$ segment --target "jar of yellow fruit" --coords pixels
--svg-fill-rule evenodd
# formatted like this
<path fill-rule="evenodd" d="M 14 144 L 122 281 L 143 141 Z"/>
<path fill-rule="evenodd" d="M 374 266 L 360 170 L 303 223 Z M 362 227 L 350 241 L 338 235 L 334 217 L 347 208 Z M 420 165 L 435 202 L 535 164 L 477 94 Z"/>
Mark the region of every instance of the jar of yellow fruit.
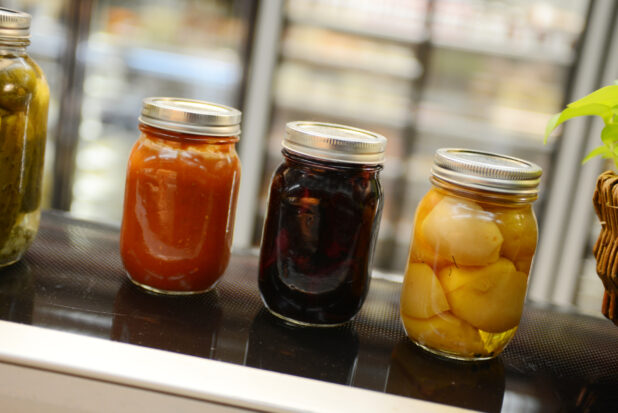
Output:
<path fill-rule="evenodd" d="M 525 298 L 529 273 L 537 242 L 537 223 L 531 204 L 537 197 L 541 168 L 531 162 L 507 156 L 471 150 L 443 148 L 436 152 L 430 180 L 433 186 L 417 206 L 408 263 L 401 293 L 400 311 L 405 331 L 412 341 L 428 351 L 449 358 L 464 360 L 481 360 L 495 357 L 502 351 L 515 334 L 520 320 Z"/>

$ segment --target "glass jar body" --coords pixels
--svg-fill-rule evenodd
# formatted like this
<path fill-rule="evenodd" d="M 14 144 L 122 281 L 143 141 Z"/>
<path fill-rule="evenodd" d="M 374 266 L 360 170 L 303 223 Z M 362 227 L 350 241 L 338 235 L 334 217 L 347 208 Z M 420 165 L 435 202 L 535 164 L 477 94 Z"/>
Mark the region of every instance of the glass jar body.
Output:
<path fill-rule="evenodd" d="M 339 325 L 351 319 L 359 310 L 368 292 L 372 262 L 383 202 L 383 196 L 379 178 L 380 166 L 356 165 L 314 160 L 283 150 L 285 160 L 273 174 L 262 238 L 259 267 L 259 288 L 264 303 L 272 313 L 290 322 L 305 325 Z"/>
<path fill-rule="evenodd" d="M 131 280 L 135 283 L 154 292 L 174 294 L 192 294 L 210 290 L 222 276 L 229 262 L 232 240 L 237 197 L 240 178 L 240 164 L 235 148 L 236 137 L 208 137 L 177 133 L 140 124 L 141 135 L 132 150 L 127 169 L 124 206 L 120 242 L 120 250 L 124 265 Z"/>
<path fill-rule="evenodd" d="M 406 333 L 414 342 L 427 350 L 445 357 L 466 360 L 477 360 L 493 358 L 503 350 L 515 334 L 522 314 L 530 269 L 537 244 L 537 222 L 530 202 L 523 201 L 518 197 L 465 188 L 434 179 L 434 186 L 422 199 L 416 210 L 410 250 L 400 300 L 400 312 Z"/>
<path fill-rule="evenodd" d="M 49 100 L 49 88 L 42 70 L 27 54 L 24 47 L 11 47 L 0 44 L 0 122 L 0 268 L 18 261 L 33 241 L 39 226 L 44 157 L 47 131 L 47 119 Z"/>

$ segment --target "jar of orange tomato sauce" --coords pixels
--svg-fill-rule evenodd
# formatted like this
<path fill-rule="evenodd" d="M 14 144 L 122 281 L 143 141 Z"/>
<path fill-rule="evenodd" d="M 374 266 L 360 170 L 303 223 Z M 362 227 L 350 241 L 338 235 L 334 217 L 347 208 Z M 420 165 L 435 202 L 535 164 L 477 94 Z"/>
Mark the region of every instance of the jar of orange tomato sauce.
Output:
<path fill-rule="evenodd" d="M 530 269 L 537 242 L 537 224 L 532 206 L 537 197 L 541 168 L 531 162 L 507 156 L 478 151 L 446 148 L 436 151 L 431 177 L 432 187 L 417 207 L 408 264 L 406 269 L 400 302 L 400 311 L 405 331 L 411 340 L 426 350 L 445 357 L 463 360 L 479 360 L 493 358 L 502 351 L 515 334 L 522 314 Z"/>
<path fill-rule="evenodd" d="M 141 134 L 131 152 L 127 169 L 124 208 L 120 239 L 120 251 L 127 274 L 134 283 L 152 292 L 172 294 L 193 294 L 211 290 L 223 274 L 229 262 L 241 168 L 234 144 L 239 141 L 241 112 L 226 106 L 194 100 L 171 98 L 146 98 L 143 103 L 139 127 Z"/>

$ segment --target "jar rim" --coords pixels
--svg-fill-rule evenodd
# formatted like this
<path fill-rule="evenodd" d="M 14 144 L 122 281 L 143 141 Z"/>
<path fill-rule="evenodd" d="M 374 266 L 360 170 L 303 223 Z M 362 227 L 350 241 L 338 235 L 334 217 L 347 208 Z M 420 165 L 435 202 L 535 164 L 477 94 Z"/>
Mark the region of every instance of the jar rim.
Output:
<path fill-rule="evenodd" d="M 439 148 L 434 155 L 434 163 L 431 170 L 432 177 L 454 184 L 476 189 L 507 194 L 515 194 L 536 196 L 542 173 L 542 169 L 537 165 L 531 162 L 511 156 L 482 151 L 457 148 Z"/>
<path fill-rule="evenodd" d="M 166 97 L 150 97 L 143 100 L 142 109 L 138 120 L 146 125 L 176 132 L 198 135 L 221 136 L 236 136 L 240 134 L 240 124 L 242 116 L 240 111 L 230 106 L 193 99 Z"/>
<path fill-rule="evenodd" d="M 0 38 L 11 41 L 11 40 L 15 40 L 28 43 L 30 36 L 31 15 L 24 12 L 3 7 L 0 7 Z"/>
<path fill-rule="evenodd" d="M 361 164 L 382 164 L 384 160 L 384 153 L 387 141 L 385 137 L 379 134 L 359 128 L 333 123 L 309 121 L 294 121 L 286 124 L 286 132 L 281 146 L 290 151 L 314 158 L 337 162 Z"/>

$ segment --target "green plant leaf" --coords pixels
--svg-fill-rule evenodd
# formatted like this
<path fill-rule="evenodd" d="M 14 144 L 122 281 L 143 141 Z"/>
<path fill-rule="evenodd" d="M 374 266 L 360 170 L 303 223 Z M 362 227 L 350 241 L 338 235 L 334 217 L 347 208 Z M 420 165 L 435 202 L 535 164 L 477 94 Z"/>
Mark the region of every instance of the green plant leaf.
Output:
<path fill-rule="evenodd" d="M 601 133 L 601 138 L 603 145 L 594 149 L 583 159 L 582 164 L 594 157 L 599 156 L 606 159 L 612 159 L 618 169 L 618 79 L 612 85 L 601 88 L 578 100 L 569 104 L 563 111 L 551 117 L 546 126 L 544 143 L 547 143 L 548 138 L 552 131 L 562 123 L 575 117 L 595 115 L 599 116 L 603 119 L 605 126 Z"/>
<path fill-rule="evenodd" d="M 585 163 L 591 159 L 595 157 L 600 155 L 605 158 L 609 158 L 613 157 L 613 153 L 607 147 L 603 145 L 596 148 L 589 152 L 587 156 L 582 160 L 582 164 Z"/>
<path fill-rule="evenodd" d="M 568 108 L 575 108 L 584 106 L 592 104 L 599 104 L 607 106 L 612 107 L 618 102 L 618 85 L 611 85 L 599 89 L 582 98 L 567 105 Z"/>
<path fill-rule="evenodd" d="M 566 121 L 575 117 L 595 115 L 602 117 L 605 122 L 608 122 L 612 115 L 612 109 L 613 105 L 607 105 L 595 103 L 573 107 L 569 106 L 561 112 L 553 116 L 550 119 L 546 127 L 544 142 L 546 143 L 548 138 L 551 133 L 557 126 Z"/>
<path fill-rule="evenodd" d="M 558 125 L 559 120 L 562 114 L 562 112 L 556 114 L 551 117 L 546 126 L 545 134 L 544 139 L 544 144 L 546 144 L 549 137 L 551 133 Z"/>
<path fill-rule="evenodd" d="M 601 139 L 605 145 L 607 145 L 614 144 L 618 142 L 618 124 L 607 124 L 603 129 L 601 133 Z"/>

